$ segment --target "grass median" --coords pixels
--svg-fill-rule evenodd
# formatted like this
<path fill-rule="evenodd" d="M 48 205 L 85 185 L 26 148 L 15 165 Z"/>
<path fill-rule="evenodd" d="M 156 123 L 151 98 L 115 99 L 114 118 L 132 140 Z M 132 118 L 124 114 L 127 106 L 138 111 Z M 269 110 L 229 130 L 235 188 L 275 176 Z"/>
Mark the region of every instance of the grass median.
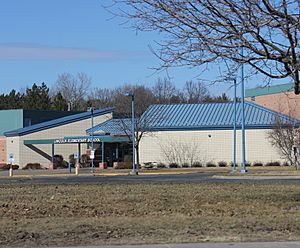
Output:
<path fill-rule="evenodd" d="M 206 242 L 296 240 L 300 240 L 300 185 L 289 183 L 283 185 L 279 184 L 225 183 L 161 183 L 123 184 L 109 183 L 107 184 L 77 185 L 0 185 L 0 246 L 58 246 L 81 245 L 126 244 L 185 242 Z"/>

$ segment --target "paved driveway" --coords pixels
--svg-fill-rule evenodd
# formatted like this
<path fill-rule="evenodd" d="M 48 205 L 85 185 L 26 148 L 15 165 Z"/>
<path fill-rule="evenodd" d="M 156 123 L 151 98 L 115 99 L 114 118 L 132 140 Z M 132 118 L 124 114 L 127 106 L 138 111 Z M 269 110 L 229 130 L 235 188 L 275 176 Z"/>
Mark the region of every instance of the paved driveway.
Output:
<path fill-rule="evenodd" d="M 135 245 L 115 246 L 85 246 L 85 248 L 299 248 L 300 246 L 300 242 L 256 242 L 252 243 L 211 243 L 189 244 L 171 244 L 149 245 Z M 75 248 L 75 247 L 67 247 L 70 248 Z M 81 247 L 77 247 L 76 248 L 80 248 Z"/>
<path fill-rule="evenodd" d="M 205 182 L 218 183 L 232 182 L 243 183 L 276 183 L 300 183 L 300 179 L 294 178 L 285 179 L 283 178 L 277 177 L 269 179 L 261 178 L 252 178 L 254 177 L 246 178 L 218 177 L 214 176 L 214 173 L 193 173 L 191 174 L 169 174 L 147 175 L 147 174 L 135 176 L 122 175 L 108 176 L 99 175 L 97 176 L 93 176 L 86 174 L 79 175 L 79 176 L 63 174 L 43 175 L 39 175 L 15 176 L 10 178 L 6 176 L 0 177 L 0 184 L 66 184 L 89 183 L 134 183 L 165 182 L 163 183 L 169 182 L 186 183 L 184 182 L 197 183 Z"/>

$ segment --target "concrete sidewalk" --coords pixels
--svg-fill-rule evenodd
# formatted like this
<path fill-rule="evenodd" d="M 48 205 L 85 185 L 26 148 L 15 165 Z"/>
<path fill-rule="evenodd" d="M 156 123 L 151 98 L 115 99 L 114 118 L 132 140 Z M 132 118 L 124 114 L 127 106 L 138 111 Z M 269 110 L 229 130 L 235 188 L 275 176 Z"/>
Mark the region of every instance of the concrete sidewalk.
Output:
<path fill-rule="evenodd" d="M 73 167 L 71 173 L 69 173 L 68 169 L 64 169 L 50 170 L 46 169 L 36 170 L 13 170 L 13 177 L 17 178 L 36 177 L 64 177 L 75 176 L 75 170 Z M 138 175 L 173 175 L 188 174 L 199 173 L 196 171 L 181 170 L 169 171 L 156 171 L 140 170 Z M 95 169 L 94 176 L 130 176 L 130 170 L 115 170 L 111 169 L 103 170 Z M 80 168 L 78 176 L 92 176 L 91 169 L 89 168 Z M 9 170 L 0 171 L 0 177 L 9 177 Z"/>
<path fill-rule="evenodd" d="M 230 248 L 234 247 L 239 248 L 299 248 L 300 246 L 300 241 L 297 241 L 293 242 L 264 242 L 242 243 L 205 243 L 183 244 L 167 244 L 145 245 L 135 245 L 113 246 L 92 246 L 72 247 L 67 247 L 70 248 L 84 248 L 82 247 L 89 248 Z"/>

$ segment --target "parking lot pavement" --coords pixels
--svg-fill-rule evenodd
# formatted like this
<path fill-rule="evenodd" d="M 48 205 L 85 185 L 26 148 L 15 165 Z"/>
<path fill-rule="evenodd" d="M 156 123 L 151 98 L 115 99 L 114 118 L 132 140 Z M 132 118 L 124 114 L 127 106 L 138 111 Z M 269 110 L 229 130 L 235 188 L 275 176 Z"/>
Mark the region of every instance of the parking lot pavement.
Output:
<path fill-rule="evenodd" d="M 65 183 L 69 184 L 84 183 L 99 183 L 114 182 L 118 183 L 127 182 L 137 183 L 158 182 L 180 182 L 184 183 L 189 182 L 205 183 L 210 182 L 218 183 L 227 182 L 250 183 L 295 183 L 300 184 L 300 176 L 259 176 L 257 175 L 253 176 L 249 175 L 239 176 L 224 176 L 212 171 L 208 172 L 178 170 L 170 171 L 140 171 L 139 176 L 130 176 L 129 174 L 130 170 L 95 170 L 94 176 L 92 176 L 90 168 L 81 168 L 77 177 L 74 170 L 69 174 L 68 169 L 50 170 L 15 170 L 13 177 L 9 177 L 9 171 L 0 171 L 0 184 L 56 184 Z"/>
<path fill-rule="evenodd" d="M 297 242 L 264 242 L 242 243 L 204 243 L 182 244 L 167 244 L 147 245 L 135 245 L 113 246 L 83 246 L 86 248 L 299 248 L 300 246 L 300 241 L 295 241 Z M 67 247 L 70 248 L 81 248 L 79 247 Z"/>

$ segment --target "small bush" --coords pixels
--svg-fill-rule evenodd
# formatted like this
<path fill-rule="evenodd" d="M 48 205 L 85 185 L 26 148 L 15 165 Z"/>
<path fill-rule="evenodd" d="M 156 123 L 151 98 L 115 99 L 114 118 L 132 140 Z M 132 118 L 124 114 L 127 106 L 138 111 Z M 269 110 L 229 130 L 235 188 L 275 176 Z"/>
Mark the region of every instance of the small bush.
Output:
<path fill-rule="evenodd" d="M 142 166 L 146 169 L 152 169 L 154 166 L 152 162 L 148 162 L 144 163 L 144 166 Z"/>
<path fill-rule="evenodd" d="M 23 170 L 34 169 L 42 169 L 41 164 L 39 163 L 29 163 L 27 164 L 26 165 L 26 166 L 22 168 Z"/>
<path fill-rule="evenodd" d="M 192 167 L 203 167 L 203 164 L 201 162 L 197 161 L 196 161 L 192 163 Z"/>
<path fill-rule="evenodd" d="M 169 168 L 178 168 L 178 164 L 176 163 L 170 163 L 169 166 Z"/>
<path fill-rule="evenodd" d="M 157 168 L 166 168 L 167 167 L 166 164 L 162 163 L 158 163 L 157 166 Z"/>
<path fill-rule="evenodd" d="M 277 161 L 273 163 L 273 166 L 281 166 L 281 163 L 278 161 Z"/>
<path fill-rule="evenodd" d="M 207 162 L 206 165 L 206 167 L 216 167 L 216 164 L 212 162 Z"/>
<path fill-rule="evenodd" d="M 19 165 L 15 164 L 13 164 L 12 167 L 13 170 L 15 170 L 19 169 Z"/>
<path fill-rule="evenodd" d="M 281 166 L 281 163 L 277 161 L 273 162 L 269 162 L 264 165 L 266 166 Z"/>
<path fill-rule="evenodd" d="M 227 162 L 225 161 L 220 161 L 219 163 L 218 161 L 218 166 L 221 167 L 227 167 Z"/>
<path fill-rule="evenodd" d="M 250 167 L 251 166 L 251 162 L 247 161 L 246 160 L 245 165 L 246 167 Z"/>
<path fill-rule="evenodd" d="M 282 165 L 283 166 L 290 166 L 289 162 L 285 161 Z"/>
<path fill-rule="evenodd" d="M 75 166 L 76 162 L 76 160 L 74 156 L 74 154 L 70 154 L 69 157 L 69 161 L 71 165 L 71 166 Z"/>
<path fill-rule="evenodd" d="M 263 163 L 261 162 L 254 162 L 252 165 L 252 166 L 259 167 L 263 166 Z"/>
<path fill-rule="evenodd" d="M 232 162 L 230 162 L 229 166 L 232 167 L 234 167 L 234 163 Z M 238 165 L 240 164 L 236 163 L 236 167 L 240 166 Z"/>
<path fill-rule="evenodd" d="M 0 166 L 0 170 L 8 170 L 12 167 L 13 170 L 15 170 L 19 169 L 19 165 L 15 164 L 11 165 L 12 164 L 1 163 Z"/>
<path fill-rule="evenodd" d="M 85 168 L 85 167 L 89 167 L 88 161 L 88 157 L 87 154 L 82 154 L 81 157 L 80 161 L 81 165 L 81 166 Z"/>
<path fill-rule="evenodd" d="M 132 163 L 130 162 L 119 162 L 112 168 L 117 169 L 132 169 Z M 138 168 L 137 166 L 136 164 L 136 168 Z"/>
<path fill-rule="evenodd" d="M 65 161 L 64 160 L 62 155 L 54 155 L 53 166 L 55 168 L 68 168 L 68 163 Z"/>
<path fill-rule="evenodd" d="M 5 163 L 1 163 L 0 165 L 0 169 L 3 170 L 9 170 L 10 166 L 10 165 Z"/>
<path fill-rule="evenodd" d="M 186 168 L 190 167 L 189 163 L 183 163 L 182 166 L 182 168 Z"/>

